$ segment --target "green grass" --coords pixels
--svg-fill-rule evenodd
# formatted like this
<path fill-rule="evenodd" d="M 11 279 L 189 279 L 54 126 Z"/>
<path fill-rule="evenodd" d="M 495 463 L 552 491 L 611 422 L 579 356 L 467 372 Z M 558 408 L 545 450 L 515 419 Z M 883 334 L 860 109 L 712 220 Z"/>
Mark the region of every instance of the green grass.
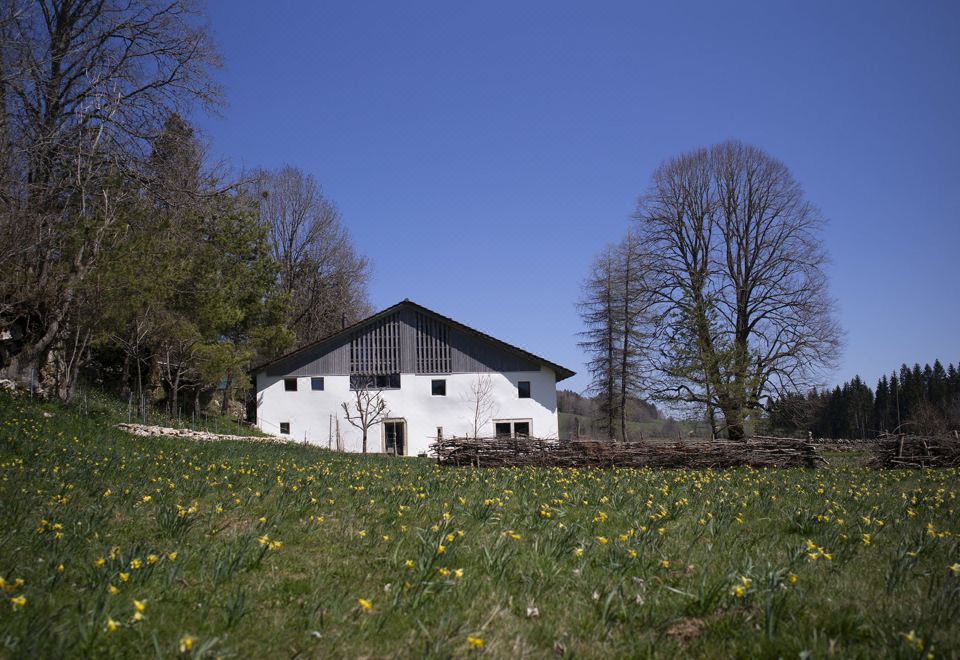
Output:
<path fill-rule="evenodd" d="M 957 470 L 881 472 L 850 464 L 815 470 L 680 471 L 440 468 L 428 460 L 339 455 L 311 447 L 236 442 L 204 443 L 126 436 L 100 420 L 59 407 L 0 398 L 0 576 L 6 581 L 0 611 L 0 654 L 13 657 L 342 656 L 520 657 L 597 656 L 812 657 L 957 657 L 960 635 L 960 559 Z"/>

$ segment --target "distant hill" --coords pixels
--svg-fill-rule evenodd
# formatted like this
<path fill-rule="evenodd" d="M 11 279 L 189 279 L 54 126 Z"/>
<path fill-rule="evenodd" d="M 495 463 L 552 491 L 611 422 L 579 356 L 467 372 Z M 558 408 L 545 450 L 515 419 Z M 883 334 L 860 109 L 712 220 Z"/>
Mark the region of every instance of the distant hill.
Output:
<path fill-rule="evenodd" d="M 598 424 L 599 406 L 596 398 L 584 396 L 569 390 L 559 390 L 557 396 L 559 419 L 559 434 L 561 439 L 588 438 L 601 438 L 605 437 Z M 631 399 L 627 412 L 628 420 L 628 439 L 639 439 L 643 437 L 675 437 L 678 432 L 687 433 L 685 425 L 663 415 L 654 404 L 638 399 Z"/>

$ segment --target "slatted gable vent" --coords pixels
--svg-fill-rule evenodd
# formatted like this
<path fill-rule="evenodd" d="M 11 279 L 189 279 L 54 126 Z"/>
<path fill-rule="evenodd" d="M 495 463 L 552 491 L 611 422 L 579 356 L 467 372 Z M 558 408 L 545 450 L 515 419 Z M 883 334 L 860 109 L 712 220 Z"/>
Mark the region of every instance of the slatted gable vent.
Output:
<path fill-rule="evenodd" d="M 441 373 L 448 373 L 452 372 L 450 345 L 448 341 L 448 328 L 446 324 L 431 318 L 423 314 L 417 313 L 416 318 L 416 372 L 428 374 Z"/>
<path fill-rule="evenodd" d="M 366 328 L 352 335 L 350 346 L 350 373 L 372 375 L 399 373 L 401 364 L 400 321 L 399 314 L 393 314 Z"/>

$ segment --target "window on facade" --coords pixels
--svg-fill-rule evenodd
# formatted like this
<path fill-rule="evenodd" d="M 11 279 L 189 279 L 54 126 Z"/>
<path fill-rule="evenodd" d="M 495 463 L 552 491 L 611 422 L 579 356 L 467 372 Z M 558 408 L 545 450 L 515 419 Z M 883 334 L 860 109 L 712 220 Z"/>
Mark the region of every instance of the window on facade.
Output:
<path fill-rule="evenodd" d="M 283 434 L 289 434 L 290 432 L 290 426 L 289 422 L 281 422 L 279 426 L 280 426 L 280 433 Z"/>
<path fill-rule="evenodd" d="M 285 391 L 297 391 L 297 378 L 284 378 L 284 387 Z"/>
<path fill-rule="evenodd" d="M 439 442 L 443 440 L 443 428 L 438 426 L 436 430 L 436 438 Z"/>
<path fill-rule="evenodd" d="M 518 381 L 518 394 L 519 398 L 531 398 L 531 385 L 530 381 Z"/>
<path fill-rule="evenodd" d="M 531 432 L 531 424 L 530 420 L 503 420 L 495 422 L 495 433 L 498 438 L 521 437 L 529 437 Z"/>
<path fill-rule="evenodd" d="M 350 376 L 350 390 L 374 389 L 376 390 L 389 389 L 400 389 L 401 385 L 400 373 L 393 373 L 391 374 L 365 375 L 361 374 L 355 374 Z"/>
<path fill-rule="evenodd" d="M 324 377 L 311 377 L 311 389 L 314 391 L 324 391 Z"/>
<path fill-rule="evenodd" d="M 433 396 L 446 396 L 446 379 L 435 379 L 431 381 L 431 388 Z"/>

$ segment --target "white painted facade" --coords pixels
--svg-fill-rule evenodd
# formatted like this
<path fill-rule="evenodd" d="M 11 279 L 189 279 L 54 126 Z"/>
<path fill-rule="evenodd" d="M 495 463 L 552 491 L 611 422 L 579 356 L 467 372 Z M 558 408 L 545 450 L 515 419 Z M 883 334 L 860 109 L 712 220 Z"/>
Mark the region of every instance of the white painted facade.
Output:
<path fill-rule="evenodd" d="M 529 421 L 531 436 L 555 439 L 558 435 L 558 420 L 556 400 L 556 374 L 548 366 L 542 365 L 539 371 L 432 374 L 401 373 L 400 388 L 381 390 L 389 414 L 368 430 L 368 453 L 384 452 L 384 421 L 402 420 L 405 424 L 405 454 L 410 456 L 425 455 L 440 429 L 445 437 L 473 434 L 474 415 L 471 387 L 479 378 L 489 378 L 492 386 L 493 414 L 479 433 L 493 437 L 497 421 Z M 296 391 L 286 391 L 283 376 L 269 376 L 261 372 L 256 375 L 257 404 L 257 426 L 266 433 L 336 449 L 337 419 L 343 448 L 347 451 L 358 452 L 362 450 L 362 432 L 347 421 L 342 404 L 354 405 L 355 395 L 350 389 L 350 377 L 346 375 L 324 376 L 323 391 L 311 390 L 311 376 L 298 376 Z M 446 380 L 446 396 L 432 395 L 432 380 Z M 530 398 L 520 398 L 518 389 L 519 381 L 530 381 Z M 289 434 L 280 436 L 280 423 L 289 424 Z"/>

